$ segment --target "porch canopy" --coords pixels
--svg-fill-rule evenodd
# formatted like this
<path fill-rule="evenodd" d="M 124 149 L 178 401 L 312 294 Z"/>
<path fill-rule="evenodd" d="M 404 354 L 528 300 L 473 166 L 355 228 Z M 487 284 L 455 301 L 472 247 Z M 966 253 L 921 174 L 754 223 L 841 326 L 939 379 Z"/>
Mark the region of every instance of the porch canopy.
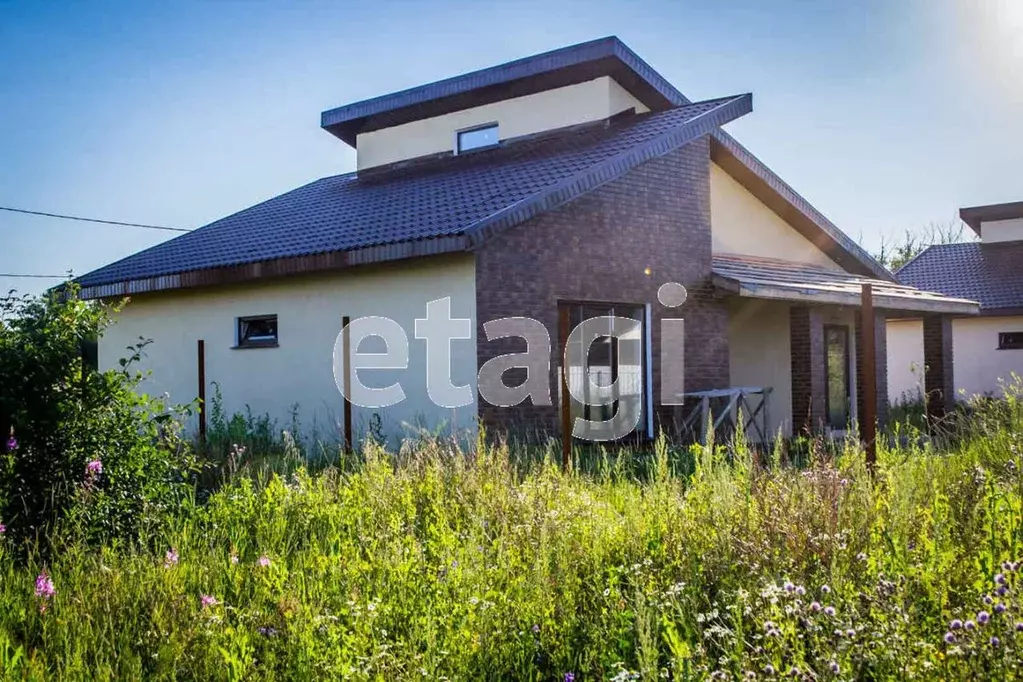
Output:
<path fill-rule="evenodd" d="M 787 301 L 805 304 L 828 304 L 859 307 L 861 303 L 862 285 L 868 283 L 872 285 L 874 306 L 895 315 L 903 314 L 976 315 L 981 310 L 978 302 L 950 297 L 885 280 L 871 278 L 809 264 L 777 259 L 728 254 L 714 256 L 712 263 L 712 282 L 717 289 L 742 297 Z"/>

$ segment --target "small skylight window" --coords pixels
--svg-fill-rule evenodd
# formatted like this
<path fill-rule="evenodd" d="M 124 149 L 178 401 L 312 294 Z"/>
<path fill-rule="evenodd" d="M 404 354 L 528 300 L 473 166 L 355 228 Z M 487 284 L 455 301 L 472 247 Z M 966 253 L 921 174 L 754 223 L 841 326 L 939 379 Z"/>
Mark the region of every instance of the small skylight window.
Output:
<path fill-rule="evenodd" d="M 456 153 L 463 153 L 472 150 L 495 146 L 499 143 L 498 130 L 498 123 L 488 124 L 488 125 L 458 132 L 456 144 Z"/>
<path fill-rule="evenodd" d="M 278 328 L 276 315 L 260 315 L 262 316 L 240 317 L 237 321 L 237 347 L 241 348 L 264 347 L 273 347 L 278 345 Z"/>

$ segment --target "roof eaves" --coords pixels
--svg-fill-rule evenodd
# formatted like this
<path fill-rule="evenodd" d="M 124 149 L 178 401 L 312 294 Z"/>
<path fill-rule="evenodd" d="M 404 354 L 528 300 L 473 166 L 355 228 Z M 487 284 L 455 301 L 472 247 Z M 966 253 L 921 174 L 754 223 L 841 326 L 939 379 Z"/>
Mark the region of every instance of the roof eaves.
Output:
<path fill-rule="evenodd" d="M 723 99 L 721 104 L 648 141 L 637 145 L 573 175 L 530 197 L 496 212 L 472 225 L 465 231 L 471 244 L 477 246 L 493 234 L 569 202 L 578 197 L 620 177 L 642 163 L 665 154 L 717 129 L 721 126 L 752 111 L 752 94 L 745 94 Z"/>

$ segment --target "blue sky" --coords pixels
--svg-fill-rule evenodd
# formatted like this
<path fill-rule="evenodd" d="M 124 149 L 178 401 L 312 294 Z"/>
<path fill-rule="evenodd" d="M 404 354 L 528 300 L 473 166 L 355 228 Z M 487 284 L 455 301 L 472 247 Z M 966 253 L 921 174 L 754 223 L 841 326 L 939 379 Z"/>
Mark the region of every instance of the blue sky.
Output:
<path fill-rule="evenodd" d="M 728 129 L 845 231 L 874 251 L 882 236 L 954 218 L 958 206 L 1023 200 L 1023 0 L 934 0 L 657 2 L 519 1 L 488 6 L 477 2 L 305 2 L 59 3 L 34 0 L 0 5 L 0 205 L 144 223 L 194 228 L 313 179 L 354 169 L 354 151 L 317 127 L 321 110 L 580 41 L 614 33 L 691 98 L 707 98 L 745 91 L 754 92 L 754 112 Z M 172 236 L 167 233 L 27 217 L 0 212 L 0 272 L 80 274 Z M 0 287 L 37 291 L 42 282 L 2 279 Z"/>

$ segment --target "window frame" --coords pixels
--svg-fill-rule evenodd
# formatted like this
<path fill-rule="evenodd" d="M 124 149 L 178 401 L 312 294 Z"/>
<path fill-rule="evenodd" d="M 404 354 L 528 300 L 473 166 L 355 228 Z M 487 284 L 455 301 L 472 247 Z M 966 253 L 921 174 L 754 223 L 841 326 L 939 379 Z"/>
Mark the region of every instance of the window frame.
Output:
<path fill-rule="evenodd" d="M 824 378 L 825 382 L 824 393 L 824 418 L 826 426 L 833 431 L 845 431 L 854 416 L 853 408 L 854 402 L 852 379 L 852 359 L 854 354 L 852 346 L 852 336 L 848 325 L 838 324 L 825 324 L 822 331 L 823 339 L 824 365 Z M 838 426 L 831 423 L 831 383 L 828 365 L 829 361 L 828 334 L 829 330 L 840 331 L 845 337 L 845 351 L 844 378 L 847 404 L 846 411 L 846 423 Z"/>
<path fill-rule="evenodd" d="M 461 155 L 495 148 L 500 145 L 500 133 L 499 122 L 495 121 L 490 122 L 456 130 L 454 134 L 454 155 Z M 472 147 L 466 149 L 462 149 L 461 141 L 464 134 L 490 129 L 491 128 L 495 129 L 497 136 L 497 142 L 490 144 Z"/>
<path fill-rule="evenodd" d="M 998 332 L 998 350 L 1023 350 L 1023 330 L 1019 331 Z"/>
<path fill-rule="evenodd" d="M 235 325 L 235 349 L 270 348 L 274 348 L 279 347 L 279 323 L 277 314 L 263 314 L 259 315 L 241 316 L 236 318 Z M 245 324 L 257 321 L 265 321 L 272 320 L 274 327 L 274 334 L 272 340 L 268 339 L 250 340 L 245 338 L 244 327 Z"/>

